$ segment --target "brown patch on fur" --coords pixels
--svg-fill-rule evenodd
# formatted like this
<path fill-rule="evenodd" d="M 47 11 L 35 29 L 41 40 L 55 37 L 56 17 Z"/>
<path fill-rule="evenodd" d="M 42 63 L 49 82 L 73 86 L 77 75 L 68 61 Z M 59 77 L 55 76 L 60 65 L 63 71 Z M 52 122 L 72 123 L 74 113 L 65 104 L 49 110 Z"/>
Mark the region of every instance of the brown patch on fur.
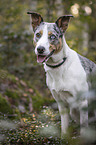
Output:
<path fill-rule="evenodd" d="M 48 33 L 49 36 L 53 34 L 52 33 L 50 30 Z"/>
<path fill-rule="evenodd" d="M 50 49 L 50 53 L 54 48 L 55 50 L 54 54 L 57 54 L 59 51 L 60 53 L 60 51 L 62 48 L 62 39 L 60 37 L 58 44 L 56 45 L 50 44 L 49 51 Z"/>
<path fill-rule="evenodd" d="M 43 30 L 42 29 L 39 33 L 42 35 L 43 34 Z"/>

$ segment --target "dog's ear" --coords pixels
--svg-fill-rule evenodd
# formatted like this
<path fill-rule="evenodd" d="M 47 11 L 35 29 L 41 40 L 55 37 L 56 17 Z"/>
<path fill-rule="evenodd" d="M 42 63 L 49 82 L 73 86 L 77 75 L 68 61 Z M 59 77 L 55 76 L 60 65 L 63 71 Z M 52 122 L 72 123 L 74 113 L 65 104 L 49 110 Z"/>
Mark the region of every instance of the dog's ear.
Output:
<path fill-rule="evenodd" d="M 43 22 L 43 19 L 41 15 L 37 13 L 33 12 L 27 12 L 27 14 L 31 14 L 31 22 L 33 30 L 34 32 L 36 28 L 36 27 L 40 25 L 41 22 Z"/>
<path fill-rule="evenodd" d="M 55 22 L 58 27 L 60 28 L 61 32 L 63 32 L 64 33 L 68 27 L 68 23 L 69 23 L 71 17 L 74 17 L 71 15 L 64 15 L 66 16 L 62 16 L 58 18 L 56 22 Z"/>

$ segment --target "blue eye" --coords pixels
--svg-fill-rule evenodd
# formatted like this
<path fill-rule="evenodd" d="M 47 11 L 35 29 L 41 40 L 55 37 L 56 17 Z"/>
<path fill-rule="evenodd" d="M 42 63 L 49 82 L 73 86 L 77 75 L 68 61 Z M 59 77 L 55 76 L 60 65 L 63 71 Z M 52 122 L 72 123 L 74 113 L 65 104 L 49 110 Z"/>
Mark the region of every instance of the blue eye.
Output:
<path fill-rule="evenodd" d="M 51 36 L 50 34 L 50 39 L 54 40 L 56 37 L 53 33 Z"/>

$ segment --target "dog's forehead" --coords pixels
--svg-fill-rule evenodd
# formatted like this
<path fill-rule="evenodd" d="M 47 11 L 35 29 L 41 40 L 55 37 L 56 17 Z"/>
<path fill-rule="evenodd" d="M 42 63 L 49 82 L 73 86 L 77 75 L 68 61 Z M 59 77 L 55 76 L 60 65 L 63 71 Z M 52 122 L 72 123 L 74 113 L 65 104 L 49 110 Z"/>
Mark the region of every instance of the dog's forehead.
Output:
<path fill-rule="evenodd" d="M 44 22 L 44 25 L 46 25 L 48 30 L 54 30 L 54 27 L 56 27 L 56 24 L 54 23 L 50 23 Z"/>
<path fill-rule="evenodd" d="M 37 27 L 37 29 L 38 31 L 47 29 L 48 32 L 51 31 L 59 34 L 60 32 L 60 31 L 56 24 L 54 23 L 42 22 L 44 23 L 39 24 L 41 25 Z"/>
<path fill-rule="evenodd" d="M 54 31 L 59 34 L 60 32 L 60 30 L 55 23 L 47 23 L 48 32 L 49 31 Z"/>

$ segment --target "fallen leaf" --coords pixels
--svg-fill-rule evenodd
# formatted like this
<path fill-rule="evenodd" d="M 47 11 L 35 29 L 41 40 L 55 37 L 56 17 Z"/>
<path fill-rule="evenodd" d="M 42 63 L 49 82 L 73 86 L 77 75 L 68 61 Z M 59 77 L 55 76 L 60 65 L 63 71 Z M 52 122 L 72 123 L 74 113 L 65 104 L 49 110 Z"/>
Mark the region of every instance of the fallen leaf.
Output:
<path fill-rule="evenodd" d="M 21 86 L 22 84 L 25 88 L 27 85 L 23 80 L 20 80 Z"/>
<path fill-rule="evenodd" d="M 22 95 L 25 97 L 29 96 L 25 93 Z"/>
<path fill-rule="evenodd" d="M 32 90 L 31 88 L 27 90 L 31 93 L 33 93 L 33 89 Z"/>

